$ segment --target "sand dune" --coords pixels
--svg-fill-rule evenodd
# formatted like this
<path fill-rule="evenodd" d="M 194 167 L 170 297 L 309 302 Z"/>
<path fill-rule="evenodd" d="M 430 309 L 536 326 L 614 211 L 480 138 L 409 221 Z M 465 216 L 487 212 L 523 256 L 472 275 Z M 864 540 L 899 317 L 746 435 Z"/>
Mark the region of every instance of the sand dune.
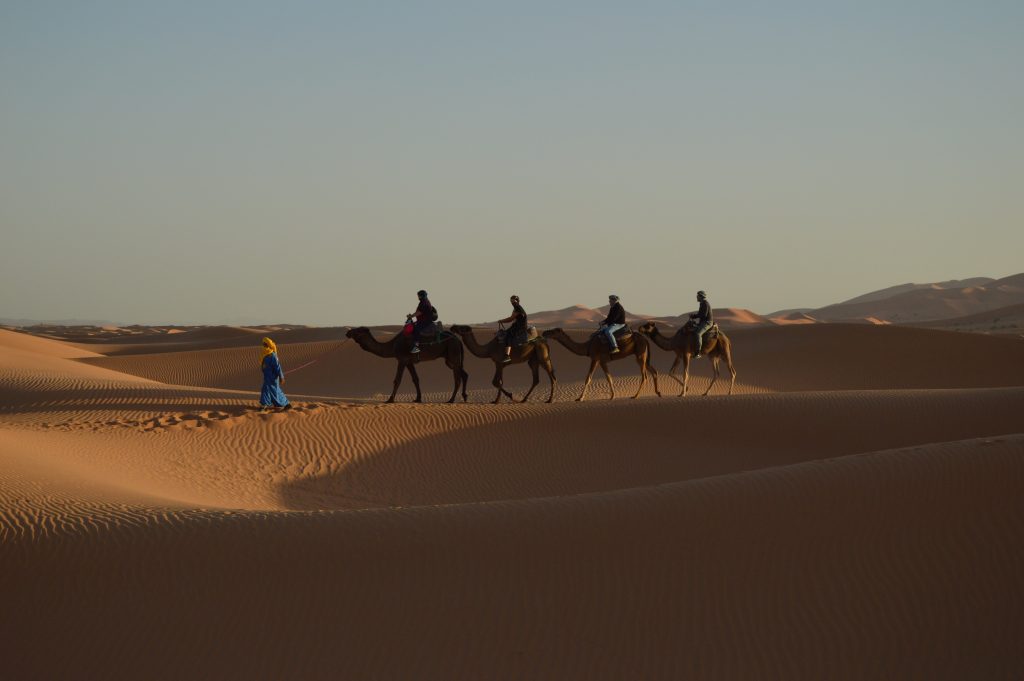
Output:
<path fill-rule="evenodd" d="M 800 311 L 791 311 L 769 317 L 771 323 L 779 325 L 817 323 L 818 320 L 806 312 Z"/>
<path fill-rule="evenodd" d="M 1024 518 L 1020 505 L 1024 437 L 999 436 L 901 451 L 835 458 L 834 438 L 818 438 L 820 449 L 810 462 L 775 467 L 768 456 L 756 470 L 593 494 L 354 512 L 287 513 L 189 506 L 110 485 L 46 479 L 47 505 L 19 511 L 25 525 L 37 531 L 5 536 L 5 613 L 5 640 L 18 655 L 6 658 L 12 671 L 159 678 L 203 675 L 234 678 L 329 677 L 505 678 L 748 677 L 769 669 L 789 678 L 865 678 L 873 675 L 1008 678 L 1019 669 L 1020 553 L 1008 549 L 1024 540 Z M 564 464 L 566 477 L 590 478 L 592 462 L 632 458 L 625 448 Z M 7 464 L 3 485 L 24 497 L 41 473 Z M 312 501 L 321 493 L 298 485 L 281 496 Z M 44 633 L 65 642 L 61 656 L 52 656 Z M 554 430 L 553 452 L 573 447 Z M 86 626 L 98 611 L 103 613 L 103 631 Z M 419 457 L 458 470 L 429 450 Z M 416 470 L 398 467 L 400 479 L 410 480 Z M 595 412 L 591 426 L 607 419 Z"/>
<path fill-rule="evenodd" d="M 877 300 L 871 299 L 828 306 L 810 312 L 814 317 L 826 321 L 839 321 L 857 318 L 874 317 L 888 322 L 910 324 L 921 323 L 973 314 L 1024 302 L 1024 273 L 989 282 L 984 285 L 949 288 L 934 286 L 910 290 Z"/>
<path fill-rule="evenodd" d="M 1022 303 L 970 315 L 921 324 L 920 326 L 931 328 L 939 328 L 960 331 L 1000 334 L 1024 335 L 1024 303 Z"/>
<path fill-rule="evenodd" d="M 0 346 L 6 351 L 17 351 L 42 356 L 66 359 L 103 356 L 101 354 L 84 349 L 78 348 L 66 343 L 11 330 L 0 329 Z"/>
<path fill-rule="evenodd" d="M 91 356 L 80 347 L 11 333 L 0 337 L 0 518 L 0 649 L 10 678 L 807 678 L 1018 678 L 1024 669 L 1021 650 L 1024 519 L 1024 344 L 1015 339 L 886 326 L 796 325 L 734 330 L 743 395 L 572 403 L 587 362 L 559 348 L 553 353 L 560 382 L 557 404 L 381 405 L 371 401 L 390 386 L 394 362 L 370 356 L 352 344 L 311 334 L 280 346 L 285 368 L 300 367 L 285 383 L 297 407 L 286 414 L 253 411 L 258 379 L 255 346 L 205 348 L 209 336 L 143 353 Z M 491 363 L 471 359 L 473 400 L 489 400 Z M 447 394 L 451 378 L 439 364 L 421 371 L 432 398 Z M 633 361 L 612 364 L 622 386 L 637 385 Z M 527 370 L 513 366 L 509 382 L 521 387 Z M 659 367 L 671 358 L 657 349 Z"/>
<path fill-rule="evenodd" d="M 975 277 L 961 280 L 950 280 L 939 282 L 919 284 L 911 283 L 897 285 L 863 294 L 841 302 L 840 305 L 853 304 L 879 301 L 908 292 L 922 290 L 952 290 L 988 286 L 997 280 L 990 277 Z"/>
<path fill-rule="evenodd" d="M 89 380 L 137 384 L 147 380 L 141 377 L 125 374 L 99 366 L 86 364 L 75 360 L 106 359 L 101 356 L 66 345 L 60 342 L 0 329 L 0 396 L 14 389 L 21 390 L 39 384 L 51 386 L 69 384 L 76 381 Z M 0 412 L 12 405 L 0 401 Z"/>
<path fill-rule="evenodd" d="M 909 388 L 950 388 L 1024 384 L 1024 345 L 1014 339 L 979 336 L 965 337 L 954 333 L 910 328 L 837 325 L 797 326 L 731 330 L 740 392 Z M 351 342 L 280 344 L 285 371 L 315 360 L 314 364 L 288 375 L 288 389 L 300 395 L 377 399 L 390 393 L 396 362 L 367 354 Z M 174 384 L 245 390 L 258 389 L 259 378 L 254 347 L 124 356 L 87 358 L 80 360 L 94 366 Z M 559 400 L 576 398 L 590 362 L 553 343 L 552 359 L 559 382 Z M 433 402 L 449 397 L 453 383 L 452 374 L 440 361 L 420 365 L 421 384 Z M 495 394 L 490 384 L 494 371 L 492 362 L 467 355 L 466 364 L 474 400 L 490 400 Z M 610 364 L 619 395 L 633 394 L 638 384 L 639 367 L 631 358 Z M 680 387 L 666 376 L 675 356 L 655 347 L 653 356 L 664 394 L 677 394 Z M 505 384 L 520 393 L 530 382 L 530 372 L 523 364 L 505 369 Z M 693 390 L 703 391 L 711 378 L 708 361 L 697 361 L 693 367 Z M 608 396 L 600 369 L 591 392 L 594 399 Z M 534 399 L 547 396 L 547 378 L 543 374 Z M 405 400 L 415 393 L 407 375 L 401 395 Z M 477 335 L 481 343 L 491 338 L 494 330 L 478 330 Z M 586 338 L 588 332 L 573 332 L 580 341 Z M 643 394 L 654 395 L 652 384 Z M 377 334 L 382 338 L 391 338 L 387 332 Z"/>
<path fill-rule="evenodd" d="M 558 327 L 567 329 L 594 328 L 605 319 L 610 308 L 606 305 L 596 308 L 590 308 L 586 306 L 577 304 L 563 309 L 534 312 L 529 314 L 530 323 L 547 328 L 554 328 Z M 651 318 L 651 316 L 632 312 L 627 309 L 626 314 L 627 321 L 631 323 Z M 493 321 L 489 325 L 493 326 Z"/>
<path fill-rule="evenodd" d="M 259 345 L 262 336 L 270 335 L 279 343 L 299 343 L 320 342 L 344 339 L 348 327 L 302 328 L 276 330 L 272 331 L 258 328 L 249 329 L 236 327 L 209 327 L 210 332 L 199 334 L 204 328 L 157 337 L 148 335 L 73 342 L 68 344 L 86 351 L 99 353 L 105 356 L 115 356 L 212 349 L 253 347 Z"/>

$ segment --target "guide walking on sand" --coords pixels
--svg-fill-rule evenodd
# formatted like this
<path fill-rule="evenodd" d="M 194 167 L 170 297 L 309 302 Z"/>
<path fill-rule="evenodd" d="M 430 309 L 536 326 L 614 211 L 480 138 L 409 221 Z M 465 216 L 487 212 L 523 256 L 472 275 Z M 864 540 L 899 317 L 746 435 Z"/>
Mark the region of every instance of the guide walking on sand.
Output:
<path fill-rule="evenodd" d="M 260 396 L 260 405 L 262 410 L 266 411 L 273 407 L 281 408 L 286 411 L 291 408 L 290 402 L 280 387 L 285 381 L 285 376 L 278 357 L 276 344 L 268 337 L 263 337 L 262 342 L 260 364 L 263 374 L 263 383 Z"/>

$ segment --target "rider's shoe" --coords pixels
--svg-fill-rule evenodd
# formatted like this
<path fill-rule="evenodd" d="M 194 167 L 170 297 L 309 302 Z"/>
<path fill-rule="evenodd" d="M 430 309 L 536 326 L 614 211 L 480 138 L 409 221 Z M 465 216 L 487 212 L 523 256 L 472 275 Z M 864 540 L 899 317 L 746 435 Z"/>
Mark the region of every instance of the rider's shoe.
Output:
<path fill-rule="evenodd" d="M 412 348 L 410 352 L 413 354 L 416 354 L 420 352 L 420 349 L 417 343 Z"/>
<path fill-rule="evenodd" d="M 508 356 L 506 356 L 502 361 L 503 364 L 511 363 L 512 359 Z"/>
<path fill-rule="evenodd" d="M 610 350 L 610 354 L 616 354 L 620 352 L 620 348 L 616 347 L 615 347 Z"/>
<path fill-rule="evenodd" d="M 694 355 L 693 359 L 697 359 L 701 357 L 701 354 L 697 353 L 699 354 Z"/>

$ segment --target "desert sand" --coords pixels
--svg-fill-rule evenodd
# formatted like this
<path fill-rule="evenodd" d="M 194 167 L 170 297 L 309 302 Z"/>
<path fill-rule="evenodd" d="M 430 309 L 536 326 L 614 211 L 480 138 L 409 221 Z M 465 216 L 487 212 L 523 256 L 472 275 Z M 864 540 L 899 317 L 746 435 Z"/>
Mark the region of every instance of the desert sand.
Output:
<path fill-rule="evenodd" d="M 698 361 L 688 398 L 667 375 L 670 354 L 654 349 L 663 398 L 649 386 L 638 400 L 622 399 L 638 386 L 638 367 L 630 359 L 611 364 L 620 398 L 612 402 L 599 375 L 585 403 L 575 403 L 588 362 L 553 345 L 557 401 L 546 405 L 546 376 L 529 403 L 491 405 L 493 364 L 467 355 L 471 403 L 448 405 L 452 374 L 438 362 L 420 368 L 426 404 L 412 404 L 408 378 L 397 405 L 382 405 L 394 375 L 394 361 L 373 357 L 346 340 L 343 328 L 275 330 L 294 410 L 283 413 L 257 413 L 257 346 L 266 329 L 230 327 L 59 340 L 0 330 L 0 647 L 4 678 L 431 679 L 750 679 L 1018 679 L 1024 670 L 1024 340 L 886 325 L 748 324 L 731 330 L 739 376 L 735 395 L 701 396 L 711 371 Z M 508 368 L 505 383 L 520 396 L 529 382 L 528 368 Z"/>

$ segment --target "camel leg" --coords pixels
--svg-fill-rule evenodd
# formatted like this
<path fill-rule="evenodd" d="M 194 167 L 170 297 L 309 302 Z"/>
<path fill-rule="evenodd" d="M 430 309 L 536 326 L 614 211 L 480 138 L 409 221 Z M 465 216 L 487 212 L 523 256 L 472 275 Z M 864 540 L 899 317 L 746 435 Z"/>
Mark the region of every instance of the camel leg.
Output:
<path fill-rule="evenodd" d="M 422 397 L 419 379 L 415 368 L 411 363 L 408 368 L 410 374 L 414 383 L 416 390 L 416 396 L 415 403 L 422 403 Z"/>
<path fill-rule="evenodd" d="M 713 377 L 708 387 L 703 395 L 706 396 L 709 394 L 713 386 L 717 381 L 720 375 L 719 358 L 716 356 L 711 357 L 713 372 Z"/>
<path fill-rule="evenodd" d="M 530 357 L 529 366 L 532 372 L 532 385 L 520 401 L 520 403 L 525 403 L 528 399 L 538 384 L 539 382 L 539 363 L 535 355 Z"/>
<path fill-rule="evenodd" d="M 723 348 L 724 352 L 723 353 L 727 368 L 731 375 L 731 381 L 728 394 L 732 396 L 737 374 L 732 360 L 731 351 L 731 347 L 728 345 L 724 345 Z"/>
<path fill-rule="evenodd" d="M 644 374 L 649 374 L 653 379 L 655 393 L 658 397 L 662 396 L 660 392 L 658 373 L 652 362 L 650 349 L 649 348 L 645 354 L 644 364 L 642 368 Z M 646 376 L 643 381 L 646 382 Z M 644 387 L 642 383 L 641 388 Z"/>
<path fill-rule="evenodd" d="M 556 380 L 555 374 L 552 363 L 550 362 L 550 358 L 546 358 L 544 365 L 546 371 L 549 377 L 550 389 L 549 397 L 547 403 L 552 403 L 555 390 Z"/>
<path fill-rule="evenodd" d="M 509 399 L 514 400 L 513 396 L 510 392 L 503 389 L 503 366 L 499 364 L 495 369 L 495 374 L 492 380 L 492 385 L 497 388 L 497 394 L 492 404 L 498 404 L 503 394 L 509 397 Z"/>
<path fill-rule="evenodd" d="M 647 362 L 647 368 L 653 378 L 654 388 L 657 396 L 661 397 L 659 382 L 659 375 L 651 359 L 651 353 L 648 349 Z"/>
<path fill-rule="evenodd" d="M 683 390 L 680 396 L 686 396 L 688 388 L 688 377 L 689 367 L 691 356 L 688 352 L 683 356 L 684 371 L 683 380 Z"/>
<path fill-rule="evenodd" d="M 609 370 L 607 361 L 602 359 L 600 363 L 602 369 L 606 377 L 609 386 L 610 394 L 610 400 L 614 400 L 615 396 L 613 382 L 612 377 Z"/>
<path fill-rule="evenodd" d="M 450 352 L 446 358 L 446 365 L 453 371 L 454 383 L 454 389 L 448 403 L 454 403 L 461 385 L 463 400 L 464 402 L 468 401 L 467 387 L 468 377 L 468 373 L 463 369 L 461 353 L 454 353 Z"/>
<path fill-rule="evenodd" d="M 683 381 L 678 377 L 675 373 L 682 359 L 680 355 L 676 355 L 676 357 L 671 367 L 668 375 L 679 384 L 681 388 L 685 388 Z M 683 394 L 681 391 L 680 396 Z"/>
<path fill-rule="evenodd" d="M 648 375 L 646 363 L 647 360 L 646 353 L 640 353 L 635 355 L 641 370 L 641 380 L 637 391 L 631 399 L 637 399 L 645 386 L 648 379 Z"/>
<path fill-rule="evenodd" d="M 405 369 L 405 363 L 399 361 L 397 370 L 393 385 L 393 391 L 386 403 L 392 403 L 395 401 L 396 394 L 401 382 Z"/>
<path fill-rule="evenodd" d="M 452 367 L 453 375 L 453 392 L 447 402 L 448 404 L 454 403 L 458 394 L 459 388 L 462 382 L 461 370 L 457 367 Z"/>
<path fill-rule="evenodd" d="M 505 365 L 497 365 L 496 370 L 498 373 L 499 390 L 512 401 L 515 401 L 513 393 L 503 388 L 503 372 L 506 367 Z"/>
<path fill-rule="evenodd" d="M 588 389 L 591 383 L 593 375 L 596 369 L 599 360 L 592 358 L 590 367 L 584 383 L 583 390 L 577 401 L 584 401 Z"/>

